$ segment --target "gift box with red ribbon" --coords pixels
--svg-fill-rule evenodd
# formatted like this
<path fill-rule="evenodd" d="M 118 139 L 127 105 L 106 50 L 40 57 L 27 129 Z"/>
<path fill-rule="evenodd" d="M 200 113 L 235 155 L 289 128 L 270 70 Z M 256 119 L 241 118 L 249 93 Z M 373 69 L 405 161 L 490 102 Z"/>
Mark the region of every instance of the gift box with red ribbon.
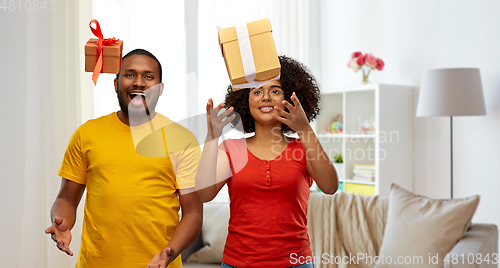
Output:
<path fill-rule="evenodd" d="M 98 39 L 92 38 L 85 44 L 85 72 L 93 72 L 92 78 L 95 84 L 100 73 L 110 73 L 117 74 L 121 68 L 123 41 L 113 38 L 104 39 L 100 26 L 97 20 L 92 20 L 89 24 L 92 32 Z M 91 23 L 95 23 L 96 27 L 94 30 Z"/>

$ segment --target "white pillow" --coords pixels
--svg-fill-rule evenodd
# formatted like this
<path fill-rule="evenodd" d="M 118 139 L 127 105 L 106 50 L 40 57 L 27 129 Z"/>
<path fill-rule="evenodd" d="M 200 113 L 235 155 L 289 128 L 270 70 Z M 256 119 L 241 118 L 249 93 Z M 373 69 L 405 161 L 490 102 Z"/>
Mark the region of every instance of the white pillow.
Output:
<path fill-rule="evenodd" d="M 205 203 L 204 206 L 203 216 L 202 237 L 204 247 L 190 255 L 186 262 L 213 263 L 222 263 L 222 257 L 228 231 L 229 213 L 229 203 Z"/>
<path fill-rule="evenodd" d="M 478 206 L 480 198 L 478 194 L 467 198 L 444 200 L 435 200 L 414 194 L 393 183 L 391 190 L 388 212 L 388 217 L 380 252 L 377 267 L 443 267 L 443 260 L 456 244 L 464 235 Z"/>

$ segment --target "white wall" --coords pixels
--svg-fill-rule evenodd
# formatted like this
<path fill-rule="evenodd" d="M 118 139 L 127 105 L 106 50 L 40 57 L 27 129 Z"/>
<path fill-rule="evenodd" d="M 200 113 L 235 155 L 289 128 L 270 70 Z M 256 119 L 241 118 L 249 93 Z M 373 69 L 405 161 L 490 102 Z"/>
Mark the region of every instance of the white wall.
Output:
<path fill-rule="evenodd" d="M 475 117 L 455 117 L 454 122 L 454 197 L 463 197 L 477 194 L 481 194 L 481 201 L 473 221 L 500 224 L 500 67 L 499 61 L 500 37 L 500 1 L 481 0 L 477 1 L 455 0 L 442 1 L 426 0 L 407 0 L 337 1 L 321 1 L 322 20 L 321 27 L 322 71 L 320 75 L 322 88 L 326 91 L 334 87 L 360 84 L 362 73 L 355 73 L 345 66 L 353 51 L 371 52 L 385 61 L 387 67 L 381 72 L 376 72 L 370 75 L 373 82 L 419 86 L 422 73 L 425 69 L 453 67 L 479 67 L 481 72 L 487 112 L 487 116 Z M 416 118 L 414 137 L 414 189 L 416 193 L 426 195 L 433 198 L 448 198 L 450 186 L 450 133 L 449 118 Z M 414 102 L 416 107 L 418 91 Z"/>

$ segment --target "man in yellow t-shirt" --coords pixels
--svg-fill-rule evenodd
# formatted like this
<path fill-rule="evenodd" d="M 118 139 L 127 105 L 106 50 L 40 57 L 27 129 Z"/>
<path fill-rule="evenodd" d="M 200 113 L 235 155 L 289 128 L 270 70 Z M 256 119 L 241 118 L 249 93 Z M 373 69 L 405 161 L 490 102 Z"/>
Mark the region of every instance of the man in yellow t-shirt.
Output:
<path fill-rule="evenodd" d="M 72 256 L 69 246 L 72 238 L 70 232 L 75 222 L 77 208 L 85 189 L 87 189 L 81 245 L 76 268 L 131 267 L 181 267 L 180 252 L 189 246 L 198 235 L 202 224 L 202 204 L 194 192 L 195 175 L 201 153 L 197 140 L 190 131 L 155 112 L 155 106 L 164 86 L 161 80 L 161 65 L 153 54 L 138 48 L 124 56 L 121 69 L 115 80 L 115 88 L 120 106 L 120 111 L 87 122 L 79 127 L 72 135 L 58 174 L 62 177 L 61 189 L 51 209 L 52 226 L 46 229 L 60 250 Z M 182 208 L 182 218 L 179 223 L 179 208 Z"/>

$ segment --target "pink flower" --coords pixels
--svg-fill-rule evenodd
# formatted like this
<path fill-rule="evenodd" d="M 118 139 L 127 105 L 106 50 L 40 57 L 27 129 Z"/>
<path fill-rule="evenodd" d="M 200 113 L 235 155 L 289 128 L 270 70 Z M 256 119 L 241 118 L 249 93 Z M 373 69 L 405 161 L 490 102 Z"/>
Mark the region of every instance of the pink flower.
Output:
<path fill-rule="evenodd" d="M 383 68 L 385 64 L 380 58 L 377 58 L 376 61 L 376 66 L 375 68 L 380 71 L 384 69 Z"/>
<path fill-rule="evenodd" d="M 358 57 L 362 55 L 362 53 L 360 52 L 354 52 L 351 57 L 351 59 L 357 58 Z"/>
<path fill-rule="evenodd" d="M 366 60 L 366 64 L 371 68 L 375 68 L 377 65 L 377 58 L 370 53 L 366 54 L 365 53 Z"/>
<path fill-rule="evenodd" d="M 359 57 L 358 55 L 357 61 L 356 61 L 359 66 L 363 66 L 361 65 L 365 64 L 366 55 L 360 55 Z"/>
<path fill-rule="evenodd" d="M 352 59 L 348 62 L 347 67 L 352 69 L 356 72 L 360 70 L 361 67 L 357 64 L 357 58 L 354 58 Z"/>

